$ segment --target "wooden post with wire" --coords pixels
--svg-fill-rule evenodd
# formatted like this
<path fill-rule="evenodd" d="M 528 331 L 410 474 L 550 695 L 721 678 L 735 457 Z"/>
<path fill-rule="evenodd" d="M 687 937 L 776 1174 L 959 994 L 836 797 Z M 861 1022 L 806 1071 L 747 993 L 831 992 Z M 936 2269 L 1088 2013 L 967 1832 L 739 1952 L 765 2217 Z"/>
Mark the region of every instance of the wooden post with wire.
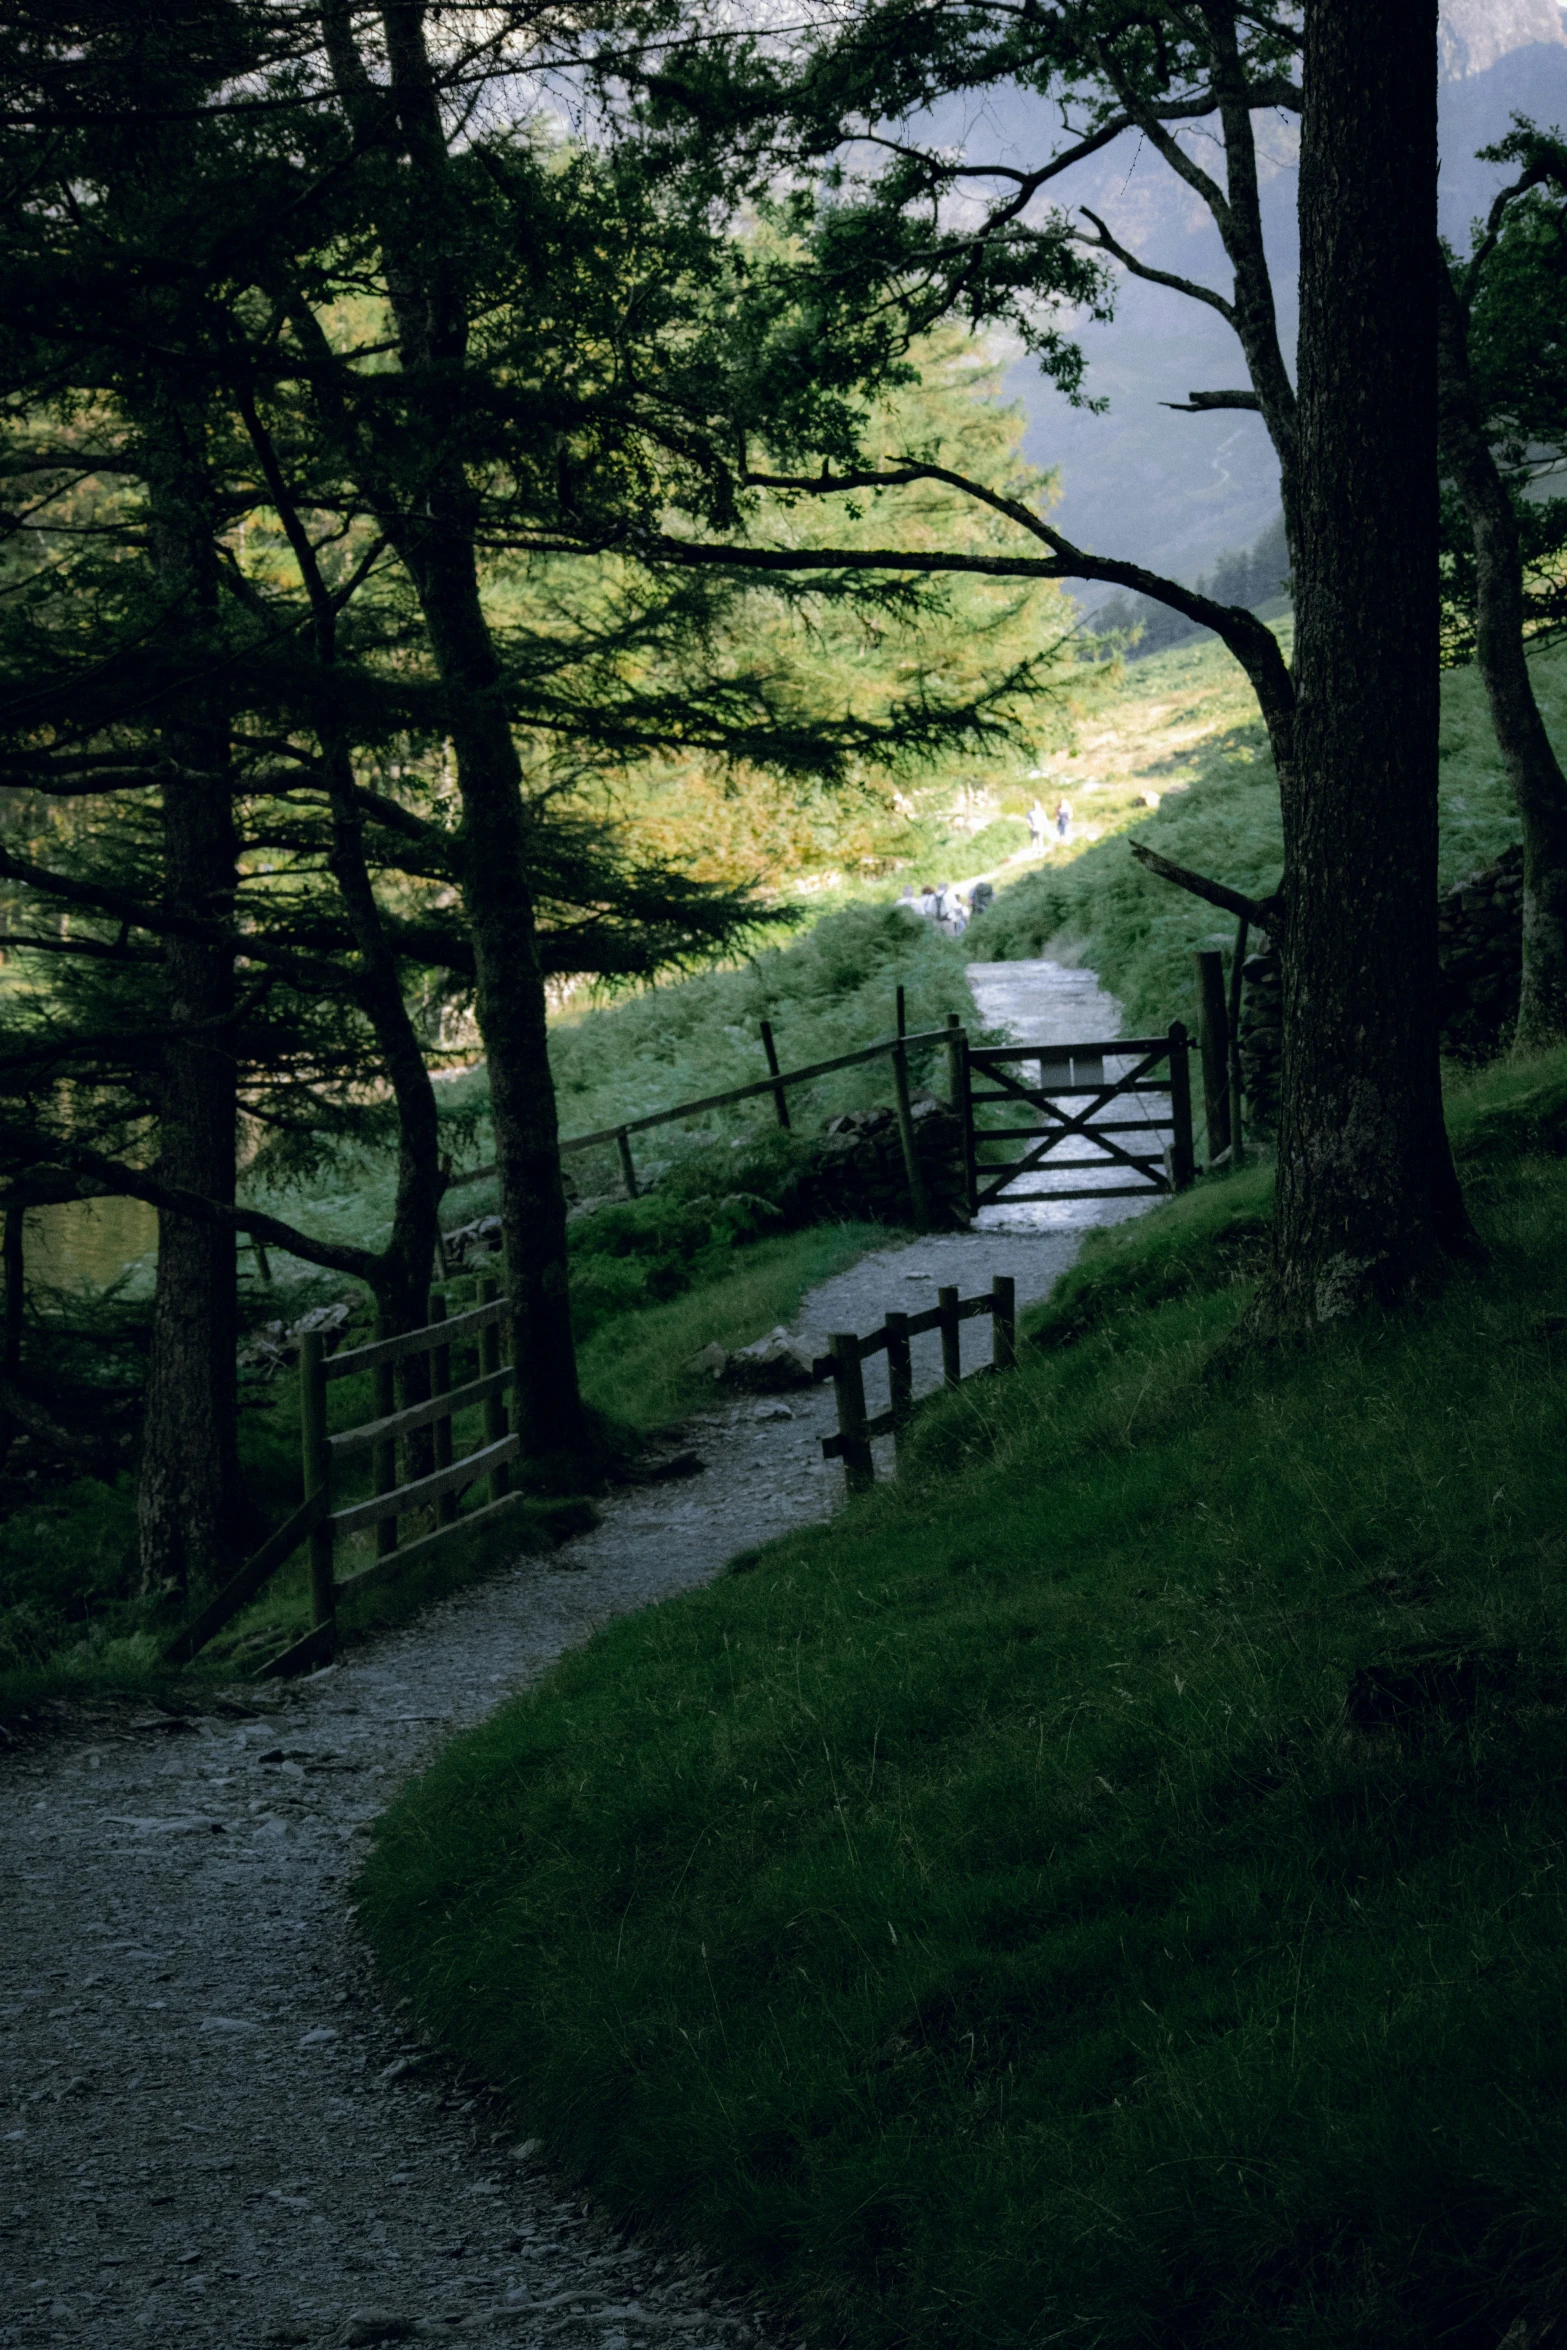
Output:
<path fill-rule="evenodd" d="M 948 1093 L 950 1106 L 962 1107 L 962 1081 L 961 1058 L 962 1024 L 960 1015 L 950 1011 L 945 1017 L 948 1064 Z"/>
<path fill-rule="evenodd" d="M 616 1143 L 624 1188 L 628 1200 L 635 1200 L 640 1196 L 638 1182 L 627 1128 L 623 1125 L 616 1130 Z"/>
<path fill-rule="evenodd" d="M 1206 1159 L 1210 1172 L 1221 1163 L 1227 1165 L 1230 1148 L 1229 1034 L 1222 953 L 1217 950 L 1201 950 L 1195 956 L 1198 988 L 1200 1049 L 1206 1126 Z"/>
<path fill-rule="evenodd" d="M 770 1021 L 763 1019 L 760 1024 L 761 1039 L 770 1073 L 776 1077 L 781 1076 L 781 1069 Z M 789 1131 L 791 1123 L 786 1088 L 780 1083 L 775 1089 L 773 1096 L 777 1121 L 781 1129 Z"/>
<path fill-rule="evenodd" d="M 1195 1163 L 1188 1050 L 1190 1040 L 1185 1024 L 1177 1020 L 1169 1027 L 1169 1081 L 1172 1115 L 1172 1176 L 1174 1188 L 1179 1192 L 1190 1188 L 1195 1179 Z"/>
<path fill-rule="evenodd" d="M 918 1155 L 908 1076 L 906 1049 L 900 1040 L 891 1055 L 896 1117 L 914 1221 L 920 1230 L 930 1230 L 932 1221 L 930 1203 Z"/>

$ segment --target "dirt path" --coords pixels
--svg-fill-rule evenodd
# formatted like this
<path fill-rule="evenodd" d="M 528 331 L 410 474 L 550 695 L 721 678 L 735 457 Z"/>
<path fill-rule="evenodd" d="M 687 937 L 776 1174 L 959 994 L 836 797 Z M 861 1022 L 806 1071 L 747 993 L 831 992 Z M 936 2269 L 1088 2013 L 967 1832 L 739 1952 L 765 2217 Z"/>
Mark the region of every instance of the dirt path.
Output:
<path fill-rule="evenodd" d="M 178 2343 L 213 2350 L 430 2339 L 619 2350 L 673 2340 L 697 2350 L 756 2337 L 755 2321 L 705 2277 L 699 2255 L 669 2261 L 602 2230 L 517 2148 L 497 2108 L 409 2038 L 378 2004 L 349 1910 L 350 1886 L 373 1818 L 406 1774 L 610 1617 L 711 1578 L 736 1551 L 837 1506 L 843 1478 L 818 1457 L 832 1402 L 822 1389 L 777 1406 L 723 1407 L 697 1427 L 703 1475 L 615 1499 L 600 1527 L 548 1561 L 526 1560 L 309 1680 L 269 1698 L 250 1690 L 190 1726 L 107 1715 L 93 1741 L 0 1762 L 0 2345 L 102 2350 Z M 946 1280 L 971 1294 L 997 1271 L 1013 1273 L 1023 1302 L 1043 1294 L 1075 1253 L 1080 1222 L 986 1230 L 882 1251 L 810 1296 L 801 1328 L 872 1327 L 891 1304 L 917 1308 Z M 1058 1012 L 1080 1035 L 1086 990 L 1056 988 L 1049 966 L 1010 965 L 1008 1017 L 1047 1043 Z M 940 1375 L 933 1337 L 916 1357 L 922 1388 Z"/>

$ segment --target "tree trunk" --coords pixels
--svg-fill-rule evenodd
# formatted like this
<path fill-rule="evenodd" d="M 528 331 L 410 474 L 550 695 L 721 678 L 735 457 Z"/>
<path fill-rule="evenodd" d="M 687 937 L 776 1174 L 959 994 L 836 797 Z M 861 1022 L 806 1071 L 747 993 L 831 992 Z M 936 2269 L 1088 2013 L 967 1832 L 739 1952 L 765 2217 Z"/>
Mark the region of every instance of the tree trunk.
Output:
<path fill-rule="evenodd" d="M 513 1318 L 516 1425 L 525 1454 L 541 1462 L 572 1455 L 582 1443 L 583 1423 L 569 1304 L 565 1192 L 558 1147 L 558 1122 L 549 1057 L 544 979 L 537 943 L 520 764 L 499 692 L 498 666 L 481 606 L 476 565 L 470 545 L 426 546 L 412 565 L 444 686 L 463 806 L 464 898 L 477 964 L 479 1021 L 485 1044 L 501 1196 L 500 1211 Z"/>
<path fill-rule="evenodd" d="M 1443 1122 L 1435 1022 L 1438 676 L 1436 310 L 1431 257 L 1436 217 L 1436 0 L 1307 0 L 1301 169 L 1300 512 L 1293 758 L 1282 784 L 1285 860 L 1281 954 L 1285 994 L 1282 1095 L 1273 1271 L 1256 1310 L 1260 1328 L 1300 1332 L 1332 1321 L 1373 1299 L 1396 1300 L 1470 1238 Z"/>
<path fill-rule="evenodd" d="M 1540 714 L 1525 653 L 1521 548 L 1511 499 L 1495 462 L 1471 382 L 1465 311 L 1444 264 L 1439 261 L 1441 450 L 1444 462 L 1457 484 L 1472 533 L 1476 555 L 1477 655 L 1494 727 L 1520 815 L 1524 849 L 1523 964 L 1516 1042 L 1532 1048 L 1567 1038 L 1567 783 Z"/>
<path fill-rule="evenodd" d="M 406 165 L 379 224 L 402 365 L 412 385 L 433 385 L 415 438 L 426 455 L 413 501 L 388 477 L 369 485 L 381 520 L 414 582 L 444 692 L 463 806 L 464 903 L 476 955 L 479 1018 L 489 1077 L 515 1358 L 515 1424 L 526 1454 L 539 1463 L 568 1461 L 580 1451 L 584 1430 L 569 1306 L 565 1200 L 519 761 L 502 695 L 500 665 L 480 594 L 472 508 L 461 452 L 451 446 L 452 405 L 467 357 L 470 295 L 466 224 L 431 74 L 421 0 L 383 0 L 381 11 L 398 148 Z M 345 0 L 326 0 L 323 31 L 337 88 L 360 135 L 386 137 L 385 97 L 366 72 Z"/>
<path fill-rule="evenodd" d="M 138 1496 L 142 1588 L 185 1591 L 216 1576 L 234 1560 L 245 1532 L 237 1444 L 237 1251 L 234 1231 L 160 1209 L 158 1257 Z M 231 1205 L 236 1189 L 237 1074 L 229 1022 L 236 998 L 232 951 L 170 938 L 164 943 L 165 1011 L 180 1033 L 165 1049 L 159 1085 L 158 1176 L 167 1183 Z M 164 893 L 170 910 L 207 920 L 227 920 L 233 908 L 237 850 L 225 721 L 206 684 L 194 683 L 170 713 L 162 737 L 179 774 L 163 787 Z M 150 403 L 143 421 L 154 456 L 149 468 L 153 563 L 170 603 L 163 633 L 165 660 L 202 668 L 199 653 L 216 601 L 212 529 L 189 419 L 165 396 Z"/>

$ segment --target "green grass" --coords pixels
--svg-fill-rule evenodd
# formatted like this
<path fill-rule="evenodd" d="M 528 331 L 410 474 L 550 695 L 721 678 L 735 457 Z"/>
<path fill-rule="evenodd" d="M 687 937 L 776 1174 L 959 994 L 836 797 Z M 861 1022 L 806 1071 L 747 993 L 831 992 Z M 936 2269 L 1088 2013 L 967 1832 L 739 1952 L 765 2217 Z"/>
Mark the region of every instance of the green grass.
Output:
<path fill-rule="evenodd" d="M 1129 833 L 1177 862 L 1258 895 L 1277 887 L 1283 854 L 1276 779 L 1263 728 L 1244 676 L 1220 645 L 1212 641 L 1180 647 L 1131 665 L 1072 755 L 1053 758 L 1041 793 L 1049 805 L 1064 790 L 1073 807 L 1078 843 L 1006 889 L 962 944 L 976 958 L 1014 959 L 1049 952 L 1089 964 L 1125 1006 L 1130 1033 L 1192 1012 L 1192 951 L 1233 945 L 1234 925 L 1137 866 L 1127 850 Z M 1450 884 L 1487 863 L 1518 836 L 1517 817 L 1475 670 L 1463 668 L 1442 676 L 1440 879 Z M 1537 654 L 1532 667 L 1542 711 L 1558 749 L 1567 756 L 1567 646 Z M 1148 790 L 1161 794 L 1156 811 L 1139 803 Z M 1292 624 L 1277 625 L 1288 649 Z"/>
<path fill-rule="evenodd" d="M 793 1318 L 807 1290 L 841 1271 L 892 1236 L 872 1224 L 817 1225 L 743 1249 L 724 1278 L 678 1298 L 607 1324 L 580 1350 L 579 1369 L 584 1395 L 593 1408 L 633 1429 L 649 1431 L 712 1404 L 712 1376 L 687 1369 L 692 1356 L 710 1343 L 739 1348 Z"/>
<path fill-rule="evenodd" d="M 1012 1379 L 980 1383 L 924 1414 L 905 1473 L 831 1524 L 775 1543 L 719 1584 L 615 1623 L 482 1729 L 455 1742 L 386 1817 L 361 1885 L 362 1915 L 391 1978 L 572 2174 L 623 2216 L 697 2239 L 831 2340 L 949 2350 L 1019 2344 L 1495 2348 L 1519 2317 L 1533 2330 L 1567 2300 L 1567 1594 L 1564 1573 L 1567 1055 L 1466 1083 L 1452 1105 L 1462 1164 L 1491 1255 L 1425 1308 L 1220 1375 L 1213 1361 L 1243 1302 L 1267 1178 L 1214 1187 L 1103 1240 Z M 1361 1726 L 1345 1709 L 1354 1676 L 1382 1666 L 1428 1697 L 1396 1727 Z"/>

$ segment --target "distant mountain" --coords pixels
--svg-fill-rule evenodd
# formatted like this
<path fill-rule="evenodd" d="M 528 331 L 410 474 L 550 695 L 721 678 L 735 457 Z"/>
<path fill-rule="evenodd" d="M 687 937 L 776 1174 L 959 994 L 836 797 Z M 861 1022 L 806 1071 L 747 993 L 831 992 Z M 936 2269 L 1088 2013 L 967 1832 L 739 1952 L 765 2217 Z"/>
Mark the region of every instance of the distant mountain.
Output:
<path fill-rule="evenodd" d="M 1081 328 L 1093 395 L 1109 395 L 1109 412 L 1099 418 L 1071 409 L 1025 361 L 1009 372 L 1007 390 L 1031 411 L 1025 451 L 1038 464 L 1059 469 L 1062 495 L 1055 517 L 1070 535 L 1097 551 L 1137 560 L 1189 584 L 1224 551 L 1253 544 L 1278 510 L 1277 468 L 1260 418 L 1240 412 L 1175 415 L 1162 402 L 1184 400 L 1190 390 L 1237 387 L 1246 381 L 1234 339 L 1216 313 L 1187 297 L 1125 277 L 1114 325 Z M 1503 136 L 1515 111 L 1567 130 L 1567 16 L 1555 0 L 1443 0 L 1441 228 L 1460 247 L 1506 174 L 1475 160 L 1476 150 Z M 1227 290 L 1231 279 L 1206 210 L 1140 141 L 1128 137 L 1051 190 L 1061 203 L 1089 204 L 1150 265 Z M 1261 125 L 1265 224 L 1286 351 L 1292 355 L 1296 326 L 1296 124 L 1278 116 Z M 962 128 L 971 156 L 1007 163 L 1036 158 L 1053 122 L 1037 98 L 1013 91 Z"/>

